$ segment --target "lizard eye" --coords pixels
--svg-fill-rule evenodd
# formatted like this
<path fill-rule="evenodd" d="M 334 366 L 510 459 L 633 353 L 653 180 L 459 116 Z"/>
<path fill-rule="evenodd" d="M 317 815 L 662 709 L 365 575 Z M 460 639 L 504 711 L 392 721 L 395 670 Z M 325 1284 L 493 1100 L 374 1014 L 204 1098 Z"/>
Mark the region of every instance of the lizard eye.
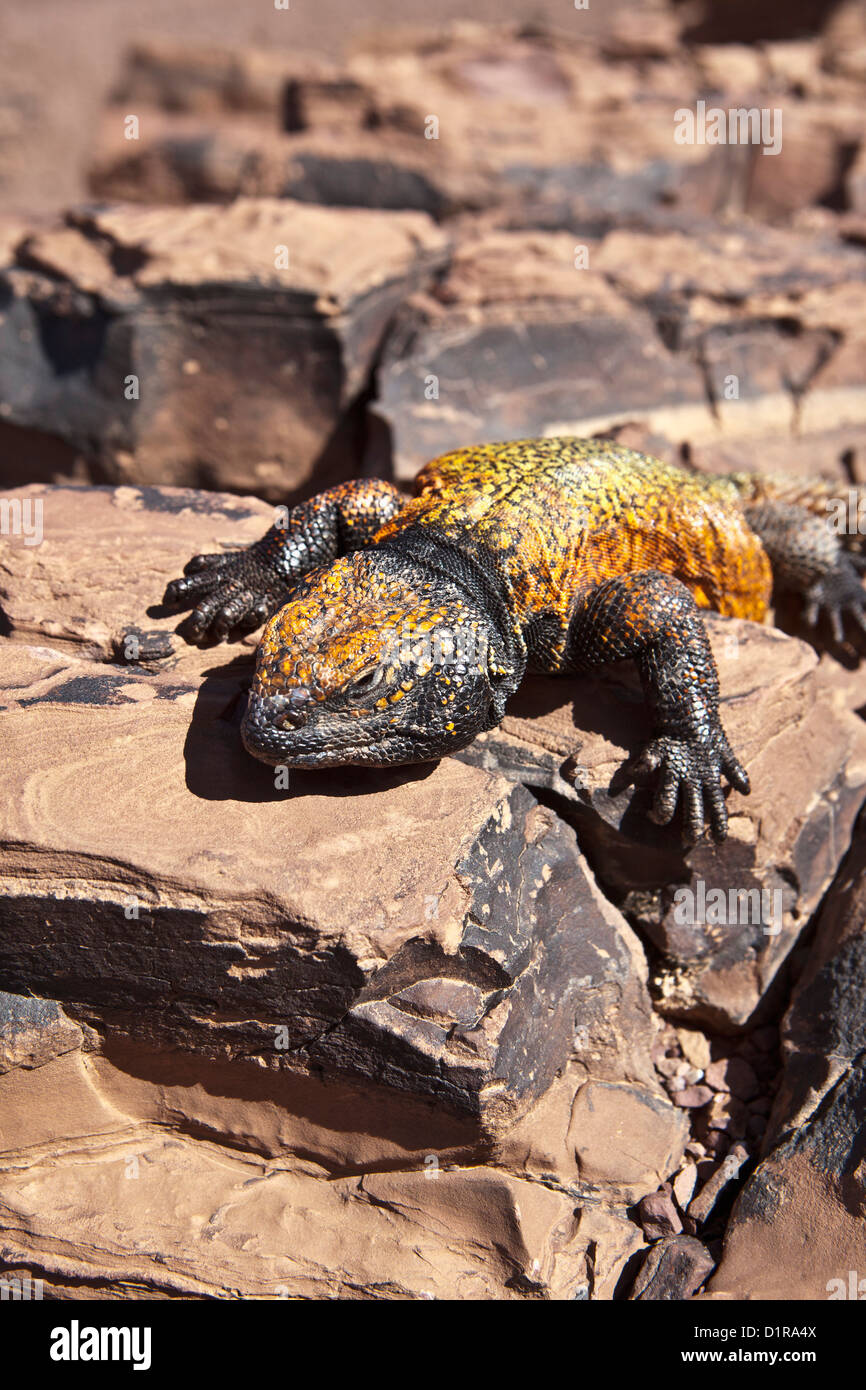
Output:
<path fill-rule="evenodd" d="M 377 688 L 382 683 L 383 677 L 383 672 L 378 666 L 363 674 L 353 681 L 351 688 L 351 693 L 356 694 L 365 695 Z"/>

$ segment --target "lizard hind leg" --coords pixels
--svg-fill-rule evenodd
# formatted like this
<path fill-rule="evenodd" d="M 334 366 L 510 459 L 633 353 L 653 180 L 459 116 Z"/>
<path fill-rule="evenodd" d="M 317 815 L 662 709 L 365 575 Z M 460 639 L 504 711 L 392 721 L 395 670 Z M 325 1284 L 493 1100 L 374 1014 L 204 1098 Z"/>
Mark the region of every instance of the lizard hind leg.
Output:
<path fill-rule="evenodd" d="M 776 590 L 800 597 L 804 622 L 815 634 L 822 617 L 828 622 L 835 642 L 841 646 L 846 639 L 845 625 L 856 631 L 859 647 L 866 639 L 866 592 L 860 578 L 866 568 L 866 557 L 844 546 L 839 535 L 832 529 L 831 516 L 786 500 L 768 499 L 746 506 L 745 513 L 747 522 L 760 538 L 769 557 Z"/>

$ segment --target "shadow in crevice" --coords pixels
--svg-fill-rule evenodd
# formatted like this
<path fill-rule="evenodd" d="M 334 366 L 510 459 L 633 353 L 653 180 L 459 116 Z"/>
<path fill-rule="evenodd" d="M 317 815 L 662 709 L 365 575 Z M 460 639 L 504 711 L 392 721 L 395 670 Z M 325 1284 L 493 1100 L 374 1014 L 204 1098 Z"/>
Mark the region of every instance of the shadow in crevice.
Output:
<path fill-rule="evenodd" d="M 200 1114 L 173 1112 L 166 1126 L 191 1138 L 202 1139 L 265 1157 L 288 1156 L 316 1163 L 334 1178 L 360 1171 L 386 1171 L 412 1166 L 413 1157 L 423 1172 L 423 1157 L 431 1152 L 449 1161 L 482 1161 L 490 1146 L 477 1117 L 448 1110 L 440 1101 L 396 1093 L 368 1078 L 358 1085 L 336 1077 L 326 1078 L 284 1068 L 270 1069 L 237 1056 L 229 1060 L 209 1058 L 124 1035 L 109 1026 L 103 1035 L 101 1055 L 106 1067 L 95 1059 L 101 1093 L 139 1120 L 155 1119 L 148 1111 L 176 1091 L 201 1098 Z M 146 1087 L 137 1103 L 124 1078 Z M 261 1121 L 261 1132 L 255 1134 L 256 1117 Z"/>

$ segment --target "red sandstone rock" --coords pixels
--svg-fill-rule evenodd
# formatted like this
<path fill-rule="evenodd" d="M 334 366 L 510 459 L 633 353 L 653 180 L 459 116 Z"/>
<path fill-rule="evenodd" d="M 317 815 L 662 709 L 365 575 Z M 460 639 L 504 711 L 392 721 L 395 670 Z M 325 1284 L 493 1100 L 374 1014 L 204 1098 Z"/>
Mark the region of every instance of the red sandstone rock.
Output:
<path fill-rule="evenodd" d="M 34 432 L 63 441 L 71 456 L 82 452 L 99 479 L 132 483 L 206 483 L 216 488 L 263 493 L 281 501 L 312 484 L 321 487 L 353 473 L 355 416 L 390 318 L 405 295 L 426 282 L 445 254 L 446 239 L 423 214 L 330 210 L 275 200 L 238 200 L 229 208 L 146 209 L 117 207 L 75 217 L 75 225 L 24 238 L 1 278 L 11 298 L 0 326 L 0 405 L 10 445 L 5 484 L 34 480 L 34 472 L 16 460 L 15 440 Z"/>

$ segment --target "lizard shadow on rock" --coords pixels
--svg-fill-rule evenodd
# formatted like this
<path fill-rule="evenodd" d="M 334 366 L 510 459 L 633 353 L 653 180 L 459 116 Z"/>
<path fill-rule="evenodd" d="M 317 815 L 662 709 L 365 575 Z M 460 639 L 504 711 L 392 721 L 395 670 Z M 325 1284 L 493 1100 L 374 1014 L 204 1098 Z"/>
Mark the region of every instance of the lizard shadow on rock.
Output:
<path fill-rule="evenodd" d="M 316 770 L 290 769 L 288 788 L 275 787 L 274 769 L 250 757 L 240 741 L 240 727 L 253 668 L 252 653 L 205 670 L 184 746 L 187 786 L 193 794 L 205 800 L 286 801 L 309 795 L 345 797 L 370 794 L 431 776 L 438 762 L 402 765 L 391 768 L 339 767 Z M 509 703 L 508 716 L 530 720 L 541 718 L 570 702 L 575 754 L 579 753 L 581 734 L 596 733 L 625 749 L 629 757 L 637 754 L 649 734 L 649 725 L 639 692 L 595 679 L 530 675 Z M 618 773 L 619 788 L 611 787 L 612 794 L 625 788 Z"/>
<path fill-rule="evenodd" d="M 506 718 L 533 720 L 540 719 L 570 704 L 570 714 L 575 736 L 575 751 L 579 750 L 581 735 L 598 734 L 619 748 L 636 753 L 653 734 L 644 697 L 636 674 L 630 679 L 630 663 L 623 662 L 609 667 L 597 677 L 568 675 L 548 676 L 529 673 L 508 704 Z"/>
<path fill-rule="evenodd" d="M 509 703 L 505 718 L 525 720 L 530 724 L 558 710 L 567 711 L 568 723 L 559 725 L 558 733 L 569 745 L 554 752 L 543 740 L 533 741 L 530 727 L 523 733 L 531 751 L 543 762 L 550 756 L 560 761 L 559 774 L 576 785 L 578 802 L 589 804 L 579 790 L 581 753 L 586 740 L 601 738 L 622 755 L 607 785 L 598 789 L 601 798 L 590 818 L 603 814 L 625 838 L 637 844 L 682 852 L 676 825 L 660 827 L 649 819 L 653 799 L 654 781 L 652 774 L 635 773 L 635 765 L 653 731 L 650 717 L 636 673 L 628 661 L 611 667 L 597 677 L 581 676 L 550 677 L 530 675 Z M 524 779 L 537 794 L 544 794 L 533 786 L 532 768 L 526 767 Z M 560 806 L 560 813 L 568 815 L 568 809 Z M 575 807 L 571 814 L 581 814 Z"/>

